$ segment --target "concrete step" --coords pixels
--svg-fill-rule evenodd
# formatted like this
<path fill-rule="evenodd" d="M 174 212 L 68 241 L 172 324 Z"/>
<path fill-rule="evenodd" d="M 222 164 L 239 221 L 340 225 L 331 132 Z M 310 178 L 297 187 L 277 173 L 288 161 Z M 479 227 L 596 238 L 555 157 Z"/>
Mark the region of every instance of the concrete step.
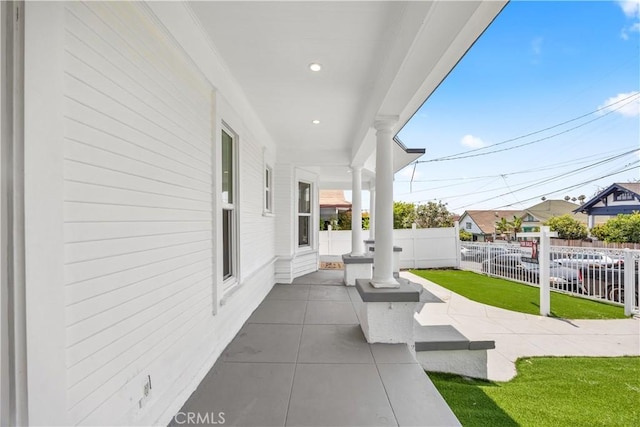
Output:
<path fill-rule="evenodd" d="M 425 370 L 430 371 L 452 373 L 477 378 L 487 378 L 487 350 L 495 349 L 495 342 L 490 340 L 470 340 L 451 325 L 421 325 L 416 322 L 414 329 L 414 333 L 416 357 Z"/>

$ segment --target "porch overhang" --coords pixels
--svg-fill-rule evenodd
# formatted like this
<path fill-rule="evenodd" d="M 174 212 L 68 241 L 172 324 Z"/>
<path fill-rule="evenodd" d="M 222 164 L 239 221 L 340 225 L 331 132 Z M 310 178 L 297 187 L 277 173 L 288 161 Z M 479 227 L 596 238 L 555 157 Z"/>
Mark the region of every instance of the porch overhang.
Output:
<path fill-rule="evenodd" d="M 375 1 L 329 2 L 322 1 L 262 2 L 229 1 L 193 2 L 189 5 L 219 54 L 277 146 L 277 161 L 317 172 L 321 188 L 348 188 L 351 180 L 348 170 L 353 166 L 363 167 L 363 188 L 375 175 L 375 134 L 373 123 L 378 116 L 394 116 L 398 119 L 392 130 L 395 136 L 440 84 L 507 3 L 501 1 Z M 394 149 L 394 170 L 398 171 L 422 155 L 424 150 L 408 149 L 397 143 Z M 320 63 L 323 69 L 316 73 L 308 68 L 311 63 Z"/>

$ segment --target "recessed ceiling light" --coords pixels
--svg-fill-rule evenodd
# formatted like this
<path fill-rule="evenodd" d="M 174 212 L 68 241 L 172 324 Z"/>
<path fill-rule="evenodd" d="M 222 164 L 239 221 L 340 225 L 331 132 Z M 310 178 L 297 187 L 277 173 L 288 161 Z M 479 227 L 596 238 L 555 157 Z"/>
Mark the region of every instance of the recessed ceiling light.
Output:
<path fill-rule="evenodd" d="M 313 122 L 311 123 L 318 125 L 316 124 L 320 124 L 320 121 L 316 119 L 311 121 Z"/>
<path fill-rule="evenodd" d="M 321 70 L 322 69 L 322 65 L 318 63 L 312 63 L 310 64 L 309 65 L 309 69 L 312 71 L 317 72 Z"/>

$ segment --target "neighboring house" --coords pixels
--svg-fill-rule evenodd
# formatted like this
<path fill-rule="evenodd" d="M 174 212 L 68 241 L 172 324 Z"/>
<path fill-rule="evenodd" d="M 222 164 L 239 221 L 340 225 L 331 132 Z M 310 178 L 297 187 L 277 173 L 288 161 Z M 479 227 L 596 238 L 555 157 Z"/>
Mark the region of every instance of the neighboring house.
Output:
<path fill-rule="evenodd" d="M 319 188 L 352 188 L 354 212 L 363 190 L 370 190 L 375 198 L 376 259 L 373 279 L 395 281 L 392 275 L 392 182 L 394 172 L 420 157 L 422 149 L 407 150 L 394 137 L 435 90 L 505 6 L 505 1 L 460 2 L 394 1 L 348 2 L 4 2 L 0 2 L 1 81 L 0 270 L 0 425 L 167 425 L 276 282 L 285 282 L 318 269 Z"/>
<path fill-rule="evenodd" d="M 472 233 L 473 237 L 473 241 L 493 241 L 504 237 L 496 234 L 496 224 L 503 218 L 507 221 L 512 221 L 515 216 L 522 216 L 522 210 L 470 210 L 465 212 L 460 216 L 459 223 L 460 229 Z"/>
<path fill-rule="evenodd" d="M 572 216 L 576 220 L 587 225 L 587 216 L 580 213 L 575 213 L 576 204 L 562 200 L 546 200 L 523 210 L 525 211 L 521 217 L 523 219 L 522 228 L 522 232 L 531 232 L 539 230 L 539 227 L 551 218 L 568 214 Z"/>
<path fill-rule="evenodd" d="M 332 220 L 337 220 L 339 214 L 345 212 L 350 211 L 352 206 L 351 202 L 345 200 L 344 191 L 342 190 L 320 190 L 319 194 L 320 214 L 320 221 L 324 224 L 324 228 L 331 223 Z"/>
<path fill-rule="evenodd" d="M 635 211 L 640 211 L 640 183 L 615 183 L 602 191 L 579 207 L 574 210 L 574 212 L 588 216 L 588 226 L 590 230 L 597 222 L 597 217 L 603 217 L 603 221 L 619 214 L 629 214 Z"/>

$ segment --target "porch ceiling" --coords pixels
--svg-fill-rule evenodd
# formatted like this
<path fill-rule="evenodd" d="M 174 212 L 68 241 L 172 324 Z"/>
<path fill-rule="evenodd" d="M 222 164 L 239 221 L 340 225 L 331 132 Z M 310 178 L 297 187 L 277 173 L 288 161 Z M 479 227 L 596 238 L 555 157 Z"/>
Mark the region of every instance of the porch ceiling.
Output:
<path fill-rule="evenodd" d="M 502 1 L 475 2 L 381 1 L 209 1 L 189 3 L 216 48 L 278 146 L 278 161 L 314 167 L 324 176 L 323 167 L 332 167 L 326 172 L 335 173 L 337 165 L 343 173 L 332 178 L 351 181 L 346 171 L 350 164 L 366 165 L 375 151 L 375 138 L 371 128 L 375 117 L 381 114 L 399 116 L 397 132 L 433 91 L 504 6 Z M 309 70 L 310 63 L 323 64 L 320 73 Z M 314 125 L 311 120 L 321 121 Z"/>

